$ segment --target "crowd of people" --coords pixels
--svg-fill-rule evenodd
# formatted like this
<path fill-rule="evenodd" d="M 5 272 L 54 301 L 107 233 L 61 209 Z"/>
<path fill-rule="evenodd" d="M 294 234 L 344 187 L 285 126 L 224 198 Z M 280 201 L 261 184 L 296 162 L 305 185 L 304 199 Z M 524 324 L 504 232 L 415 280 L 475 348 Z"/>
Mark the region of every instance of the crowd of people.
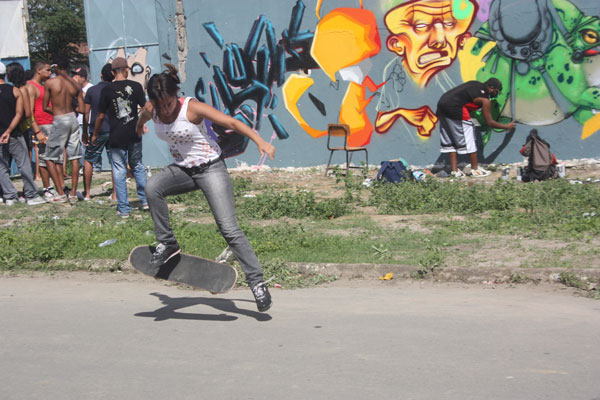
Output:
<path fill-rule="evenodd" d="M 45 62 L 36 62 L 31 70 L 25 71 L 22 65 L 16 62 L 5 65 L 0 62 L 0 126 L 2 150 L 0 157 L 0 187 L 3 203 L 10 206 L 18 202 L 25 202 L 29 205 L 36 205 L 51 202 L 77 201 L 77 185 L 79 177 L 80 161 L 89 150 L 85 148 L 87 135 L 83 127 L 83 122 L 90 109 L 90 103 L 85 104 L 83 96 L 92 85 L 87 82 L 87 71 L 83 66 L 69 72 L 69 60 L 59 55 L 53 64 Z M 10 178 L 12 160 L 14 160 L 23 181 L 23 191 L 20 197 Z M 65 178 L 71 179 L 72 188 L 65 187 Z M 41 180 L 43 186 L 40 191 L 35 182 L 36 178 Z M 70 175 L 67 175 L 66 160 L 70 162 Z M 97 169 L 102 167 L 96 162 Z"/>
<path fill-rule="evenodd" d="M 4 203 L 9 206 L 20 200 L 32 205 L 49 202 L 60 203 L 90 200 L 92 175 L 105 150 L 111 165 L 113 185 L 113 198 L 117 203 L 117 217 L 128 218 L 131 212 L 127 187 L 127 177 L 130 173 L 135 180 L 137 194 L 144 210 L 149 210 L 155 226 L 157 244 L 150 263 L 158 269 L 181 251 L 170 224 L 166 196 L 200 189 L 205 194 L 220 231 L 240 263 L 253 294 L 259 311 L 264 312 L 272 306 L 271 297 L 255 252 L 238 224 L 233 201 L 233 187 L 219 145 L 207 131 L 204 118 L 245 136 L 256 143 L 260 153 L 273 159 L 275 148 L 247 125 L 191 97 L 179 98 L 179 76 L 174 66 L 166 63 L 167 71 L 150 77 L 146 93 L 141 84 L 129 79 L 130 66 L 125 58 L 119 56 L 101 68 L 101 82 L 94 86 L 88 82 L 87 70 L 81 66 L 71 71 L 67 57 L 57 56 L 52 63 L 36 62 L 29 78 L 20 63 L 0 64 L 0 186 Z M 142 136 L 147 130 L 145 123 L 153 121 L 157 136 L 168 143 L 174 162 L 156 174 L 148 181 L 142 158 Z M 10 167 L 13 159 L 19 168 L 24 188 L 21 200 L 10 178 Z M 77 191 L 81 158 L 83 158 L 83 192 Z M 66 162 L 71 166 L 71 189 L 65 186 Z M 33 175 L 41 177 L 43 187 L 40 192 Z"/>

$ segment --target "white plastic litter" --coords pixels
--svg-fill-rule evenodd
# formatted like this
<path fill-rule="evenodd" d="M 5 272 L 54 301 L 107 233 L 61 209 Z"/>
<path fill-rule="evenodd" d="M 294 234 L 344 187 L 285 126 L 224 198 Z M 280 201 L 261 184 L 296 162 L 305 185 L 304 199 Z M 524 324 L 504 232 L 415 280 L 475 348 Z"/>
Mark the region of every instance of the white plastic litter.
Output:
<path fill-rule="evenodd" d="M 111 245 L 118 241 L 116 240 L 118 239 L 110 239 L 98 244 L 99 247 L 103 247 Z"/>

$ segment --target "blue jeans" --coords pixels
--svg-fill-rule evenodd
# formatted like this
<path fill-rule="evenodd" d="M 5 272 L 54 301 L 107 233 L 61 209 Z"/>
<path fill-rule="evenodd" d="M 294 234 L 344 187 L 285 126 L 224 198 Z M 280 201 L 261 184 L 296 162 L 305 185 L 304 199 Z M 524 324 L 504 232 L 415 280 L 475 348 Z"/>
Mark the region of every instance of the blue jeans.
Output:
<path fill-rule="evenodd" d="M 110 148 L 109 155 L 111 159 L 113 173 L 115 185 L 115 190 L 117 198 L 117 209 L 120 214 L 128 214 L 132 211 L 129 203 L 126 179 L 127 177 L 127 163 L 131 167 L 136 184 L 137 194 L 143 205 L 147 204 L 145 189 L 147 180 L 144 166 L 142 162 L 142 142 L 138 142 L 125 148 Z"/>
<path fill-rule="evenodd" d="M 185 193 L 200 189 L 204 193 L 220 231 L 238 260 L 245 274 L 247 283 L 252 287 L 263 280 L 263 273 L 256 255 L 250 243 L 238 224 L 234 204 L 233 187 L 230 177 L 223 160 L 219 160 L 202 171 L 190 171 L 173 164 L 153 175 L 146 188 L 151 215 L 154 221 L 156 238 L 158 242 L 169 244 L 177 243 L 174 233 L 171 227 L 166 196 Z"/>

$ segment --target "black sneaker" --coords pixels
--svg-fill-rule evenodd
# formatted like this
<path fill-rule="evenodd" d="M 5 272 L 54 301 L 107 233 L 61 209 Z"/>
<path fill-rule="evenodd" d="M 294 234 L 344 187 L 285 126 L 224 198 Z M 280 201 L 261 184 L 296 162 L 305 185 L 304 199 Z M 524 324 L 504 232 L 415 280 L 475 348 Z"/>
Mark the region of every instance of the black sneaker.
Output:
<path fill-rule="evenodd" d="M 173 244 L 167 244 L 159 243 L 155 251 L 152 255 L 150 263 L 151 267 L 157 268 L 163 265 L 170 259 L 176 255 L 180 253 L 180 248 L 177 243 Z"/>
<path fill-rule="evenodd" d="M 272 306 L 272 302 L 270 293 L 265 282 L 260 282 L 251 289 L 256 301 L 257 307 L 260 312 L 264 312 L 268 310 Z"/>

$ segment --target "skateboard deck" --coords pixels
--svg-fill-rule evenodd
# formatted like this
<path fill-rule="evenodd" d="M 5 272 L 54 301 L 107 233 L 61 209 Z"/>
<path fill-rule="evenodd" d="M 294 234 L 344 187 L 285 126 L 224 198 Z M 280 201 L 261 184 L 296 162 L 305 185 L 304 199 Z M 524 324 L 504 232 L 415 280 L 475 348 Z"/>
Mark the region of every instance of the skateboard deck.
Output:
<path fill-rule="evenodd" d="M 135 269 L 147 275 L 173 282 L 181 283 L 215 293 L 224 293 L 232 289 L 236 282 L 238 275 L 236 269 L 228 265 L 211 260 L 182 253 L 180 253 L 168 260 L 167 263 L 158 268 L 154 268 L 150 266 L 151 257 L 156 248 L 152 246 L 138 246 L 132 250 L 129 256 L 129 261 Z"/>

